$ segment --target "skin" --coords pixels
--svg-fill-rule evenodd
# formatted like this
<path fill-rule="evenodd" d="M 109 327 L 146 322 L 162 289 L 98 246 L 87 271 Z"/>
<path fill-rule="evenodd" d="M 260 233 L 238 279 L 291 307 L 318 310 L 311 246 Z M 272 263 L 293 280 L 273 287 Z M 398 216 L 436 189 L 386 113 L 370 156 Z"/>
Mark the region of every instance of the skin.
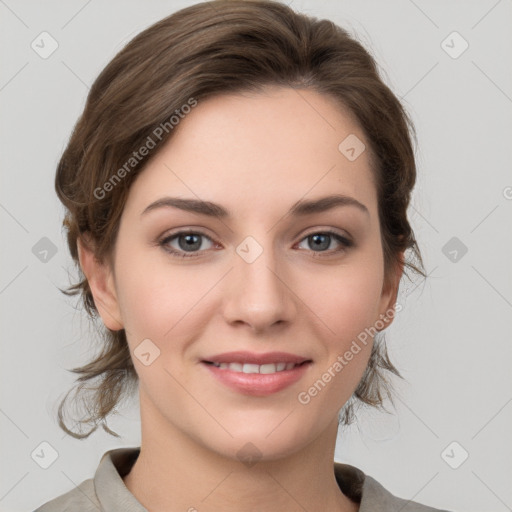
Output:
<path fill-rule="evenodd" d="M 401 269 L 394 275 L 390 286 L 384 286 L 384 267 L 376 194 L 369 149 L 350 162 L 337 147 L 351 133 L 367 144 L 357 121 L 330 98 L 311 90 L 267 86 L 264 92 L 224 95 L 200 102 L 180 123 L 170 141 L 154 157 L 132 185 L 122 216 L 112 264 L 97 262 L 92 251 L 79 243 L 80 261 L 104 324 L 113 331 L 124 327 L 139 380 L 141 420 L 141 454 L 124 480 L 126 486 L 149 511 L 220 510 L 274 511 L 319 510 L 355 511 L 359 507 L 341 492 L 334 478 L 333 465 L 339 410 L 354 392 L 370 357 L 371 341 L 305 406 L 297 400 L 298 392 L 305 391 L 345 352 L 364 329 L 374 325 L 395 303 Z M 247 396 L 232 390 L 216 380 L 200 361 L 208 356 L 234 350 L 257 352 L 284 351 L 307 356 L 314 361 L 298 382 L 270 396 Z M 141 214 L 150 203 L 166 195 L 205 200 L 221 204 L 233 214 L 223 220 L 168 207 Z M 294 218 L 286 213 L 296 201 L 320 198 L 335 193 L 351 196 L 367 207 L 366 213 L 351 205 Z M 194 258 L 173 257 L 157 242 L 187 227 L 205 234 Z M 253 237 L 264 251 L 250 264 L 235 251 L 247 236 Z M 145 338 L 159 348 L 161 354 L 147 367 L 133 353 Z M 332 236 L 318 249 L 307 236 L 331 229 L 355 242 L 347 249 Z M 261 454 L 257 463 L 249 468 L 236 453 L 250 441 Z M 179 237 L 166 245 L 180 252 Z"/>

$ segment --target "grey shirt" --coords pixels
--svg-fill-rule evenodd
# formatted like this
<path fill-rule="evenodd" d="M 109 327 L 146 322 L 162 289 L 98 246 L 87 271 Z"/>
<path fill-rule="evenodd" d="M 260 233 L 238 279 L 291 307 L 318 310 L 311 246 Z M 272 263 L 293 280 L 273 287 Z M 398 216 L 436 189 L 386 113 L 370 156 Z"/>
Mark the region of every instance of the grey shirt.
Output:
<path fill-rule="evenodd" d="M 85 480 L 77 487 L 49 501 L 38 508 L 36 512 L 149 512 L 137 500 L 124 484 L 122 477 L 129 473 L 140 452 L 140 447 L 112 449 L 103 455 L 93 478 Z M 341 491 L 355 502 L 360 503 L 359 512 L 447 512 L 395 497 L 375 480 L 354 466 L 334 462 L 334 468 L 335 476 Z"/>

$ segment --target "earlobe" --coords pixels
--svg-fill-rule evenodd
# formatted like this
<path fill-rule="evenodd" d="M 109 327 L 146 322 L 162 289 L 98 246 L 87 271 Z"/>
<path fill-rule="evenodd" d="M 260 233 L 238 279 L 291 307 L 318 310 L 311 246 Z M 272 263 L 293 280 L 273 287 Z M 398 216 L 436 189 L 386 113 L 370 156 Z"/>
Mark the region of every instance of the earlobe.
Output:
<path fill-rule="evenodd" d="M 91 243 L 79 238 L 77 244 L 80 266 L 89 284 L 95 305 L 102 320 L 106 327 L 114 332 L 123 329 L 118 301 L 111 270 L 108 264 L 98 261 L 95 256 Z"/>

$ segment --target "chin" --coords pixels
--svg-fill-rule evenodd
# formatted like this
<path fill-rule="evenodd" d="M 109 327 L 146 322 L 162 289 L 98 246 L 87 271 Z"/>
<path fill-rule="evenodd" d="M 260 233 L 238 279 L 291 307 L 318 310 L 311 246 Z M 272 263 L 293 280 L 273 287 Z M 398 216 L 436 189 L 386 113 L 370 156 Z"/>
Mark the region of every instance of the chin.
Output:
<path fill-rule="evenodd" d="M 285 420 L 286 414 L 282 413 L 271 422 L 267 420 L 249 419 L 242 423 L 231 423 L 229 431 L 233 437 L 227 435 L 216 439 L 209 437 L 204 440 L 204 444 L 211 450 L 216 452 L 225 457 L 244 462 L 249 461 L 248 466 L 252 462 L 273 461 L 287 457 L 302 449 L 314 440 L 320 432 L 316 433 L 308 429 L 304 421 L 299 422 L 297 417 L 293 418 L 294 412 Z M 215 440 L 219 442 L 214 445 Z"/>

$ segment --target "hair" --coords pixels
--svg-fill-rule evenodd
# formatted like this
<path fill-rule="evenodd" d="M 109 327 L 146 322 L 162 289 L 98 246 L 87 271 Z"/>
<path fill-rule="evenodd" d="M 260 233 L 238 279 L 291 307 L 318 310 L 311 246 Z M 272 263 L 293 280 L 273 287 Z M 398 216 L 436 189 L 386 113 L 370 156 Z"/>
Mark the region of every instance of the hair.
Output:
<path fill-rule="evenodd" d="M 251 91 L 257 92 L 270 85 L 313 90 L 334 99 L 342 109 L 348 109 L 360 125 L 368 142 L 376 185 L 384 264 L 385 283 L 391 283 L 397 268 L 413 271 L 425 277 L 421 255 L 407 217 L 407 210 L 416 178 L 415 157 L 410 137 L 416 139 L 413 125 L 401 103 L 380 78 L 376 63 L 367 50 L 344 29 L 330 21 L 300 14 L 280 2 L 269 0 L 218 0 L 193 5 L 168 16 L 138 34 L 109 62 L 92 85 L 85 105 L 57 167 L 55 182 L 56 193 L 65 207 L 64 226 L 70 252 L 79 273 L 79 281 L 61 292 L 79 296 L 93 324 L 99 315 L 88 282 L 80 267 L 76 240 L 93 249 L 97 261 L 111 263 L 120 220 L 131 184 L 173 134 L 173 117 L 178 120 L 195 104 L 212 96 Z M 79 439 L 87 437 L 101 424 L 108 433 L 120 437 L 105 425 L 105 419 L 138 382 L 124 329 L 112 331 L 102 324 L 98 326 L 102 350 L 89 364 L 70 370 L 81 375 L 75 380 L 76 392 L 90 416 L 78 418 L 77 425 L 89 425 L 91 429 L 83 434 L 67 429 L 62 415 L 69 392 L 61 402 L 58 411 L 59 426 L 68 434 Z M 340 413 L 340 421 L 347 425 L 354 419 L 354 405 L 382 406 L 385 397 L 392 399 L 391 374 L 402 377 L 389 359 L 385 343 L 376 335 L 367 367 L 354 393 Z M 84 385 L 99 378 L 99 386 L 86 388 L 92 395 L 82 393 Z M 142 156 L 133 152 L 144 146 L 153 148 Z"/>

